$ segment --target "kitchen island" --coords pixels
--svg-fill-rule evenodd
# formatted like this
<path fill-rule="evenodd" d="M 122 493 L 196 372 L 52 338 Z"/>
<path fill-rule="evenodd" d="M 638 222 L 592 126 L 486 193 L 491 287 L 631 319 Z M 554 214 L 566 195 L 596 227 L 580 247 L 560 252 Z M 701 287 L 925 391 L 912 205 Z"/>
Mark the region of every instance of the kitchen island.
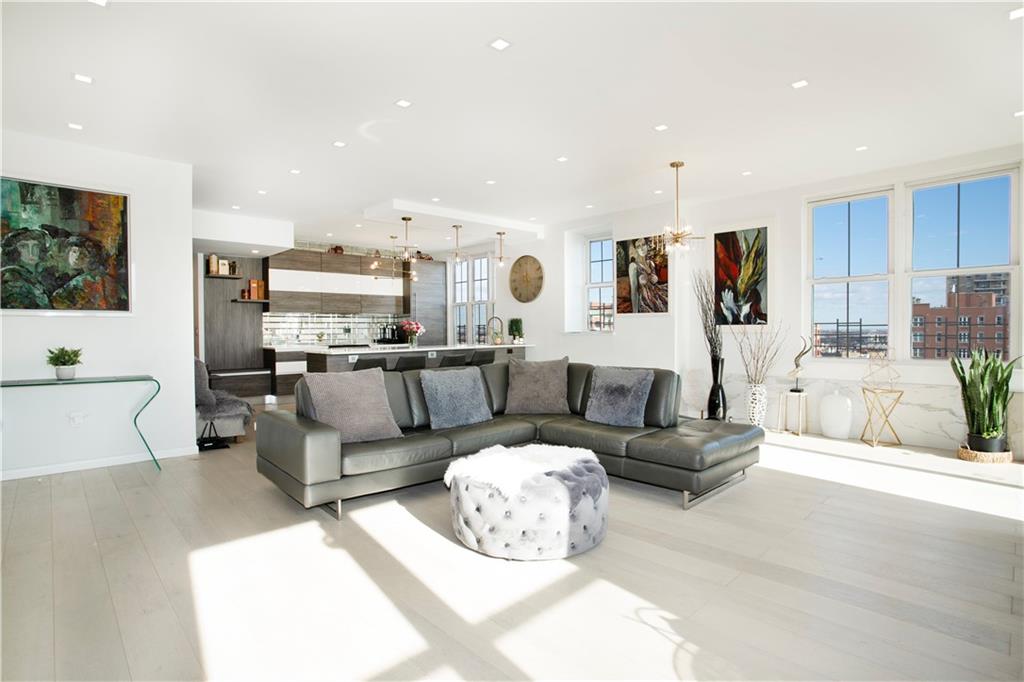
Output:
<path fill-rule="evenodd" d="M 407 344 L 375 344 L 344 346 L 337 346 L 302 344 L 264 346 L 264 366 L 272 371 L 272 392 L 276 395 L 292 395 L 295 383 L 305 372 L 334 372 L 351 371 L 358 360 L 366 358 L 384 358 L 389 369 L 393 369 L 401 356 L 424 356 L 427 368 L 437 367 L 446 355 L 463 355 L 470 357 L 477 351 L 494 351 L 494 362 L 508 362 L 509 358 L 525 359 L 527 350 L 532 344 L 480 344 L 420 345 L 413 347 Z"/>

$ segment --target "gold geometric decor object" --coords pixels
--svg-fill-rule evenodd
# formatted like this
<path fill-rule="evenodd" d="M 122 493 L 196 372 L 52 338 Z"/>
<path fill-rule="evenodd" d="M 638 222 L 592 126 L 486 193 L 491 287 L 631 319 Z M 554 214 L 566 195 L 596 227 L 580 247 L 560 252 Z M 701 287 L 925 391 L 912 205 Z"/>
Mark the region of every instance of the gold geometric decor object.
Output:
<path fill-rule="evenodd" d="M 899 389 L 889 388 L 876 388 L 862 387 L 862 393 L 867 412 L 867 421 L 860 437 L 861 441 L 874 447 L 880 445 L 903 445 L 890 420 L 892 413 L 902 399 L 904 391 Z M 887 428 L 894 440 L 882 440 Z"/>

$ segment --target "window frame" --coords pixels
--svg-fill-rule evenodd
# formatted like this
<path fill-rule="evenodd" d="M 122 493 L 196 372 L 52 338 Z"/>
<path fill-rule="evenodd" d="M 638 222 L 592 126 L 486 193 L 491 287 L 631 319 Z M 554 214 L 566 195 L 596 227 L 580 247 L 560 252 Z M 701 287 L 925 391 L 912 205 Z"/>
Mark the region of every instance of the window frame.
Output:
<path fill-rule="evenodd" d="M 1021 301 L 1021 264 L 1020 260 L 1021 228 L 1018 204 L 1020 200 L 1020 163 L 950 174 L 923 180 L 906 182 L 903 186 L 905 215 L 901 229 L 902 244 L 906 257 L 899 276 L 906 291 L 903 305 L 907 315 L 912 314 L 913 307 L 912 292 L 914 278 L 949 277 L 1004 273 L 1010 273 L 1009 300 L 1002 304 L 998 299 L 997 305 L 1009 305 L 1013 300 Z M 922 189 L 986 179 L 1008 175 L 1010 179 L 1010 224 L 1009 263 L 996 265 L 914 270 L 913 263 L 914 212 L 913 199 L 914 192 Z M 1012 315 L 1007 330 L 1010 335 L 1009 357 L 1016 357 L 1020 354 L 1022 326 L 1021 315 Z M 927 363 L 946 363 L 946 359 L 934 358 L 921 358 L 914 361 L 915 366 Z M 904 354 L 898 354 L 894 359 L 909 359 L 911 345 L 909 341 L 902 345 Z M 962 326 L 959 312 L 956 318 L 957 328 Z"/>
<path fill-rule="evenodd" d="M 601 233 L 593 235 L 589 235 L 584 238 L 583 261 L 583 267 L 586 274 L 585 281 L 582 291 L 583 302 L 582 307 L 583 314 L 582 331 L 591 334 L 613 334 L 617 326 L 616 311 L 616 297 L 615 293 L 616 279 L 615 270 L 616 246 L 614 236 L 610 234 Z M 591 289 L 610 288 L 612 295 L 611 318 L 611 329 L 590 329 L 589 305 Z M 591 262 L 590 255 L 593 242 L 603 242 L 610 241 L 612 250 L 611 259 L 612 274 L 610 282 L 592 282 Z"/>
<path fill-rule="evenodd" d="M 896 199 L 894 186 L 887 186 L 882 188 L 859 192 L 837 194 L 806 201 L 807 249 L 805 264 L 806 270 L 806 285 L 805 300 L 808 306 L 809 316 L 809 332 L 813 344 L 814 334 L 814 286 L 819 285 L 885 281 L 887 285 L 887 358 L 894 359 L 895 350 L 893 337 L 895 294 L 895 264 L 894 260 Z M 887 227 L 887 265 L 885 273 L 866 275 L 851 275 L 840 277 L 814 277 L 814 208 L 821 206 L 840 203 L 847 203 L 885 196 L 888 204 Z M 813 362 L 834 362 L 867 361 L 863 358 L 839 357 L 821 357 L 813 356 Z M 908 317 L 908 337 L 911 322 Z"/>
<path fill-rule="evenodd" d="M 482 323 L 486 325 L 487 320 L 494 315 L 496 285 L 494 257 L 491 251 L 460 254 L 462 260 L 457 264 L 453 259 L 449 265 L 449 279 L 451 283 L 448 296 L 449 306 L 449 319 L 448 328 L 452 344 L 469 346 L 490 343 L 486 330 L 484 342 L 477 342 L 474 329 L 478 325 L 474 309 L 478 303 L 485 305 L 486 315 Z M 475 264 L 478 259 L 487 259 L 487 298 L 477 301 L 475 283 L 482 280 L 475 279 Z M 455 272 L 457 265 L 465 263 L 467 274 L 466 285 L 466 301 L 456 302 L 456 289 Z M 459 341 L 456 320 L 455 309 L 464 306 L 466 311 L 466 341 Z"/>
<path fill-rule="evenodd" d="M 1022 162 L 1016 161 L 981 165 L 927 175 L 909 176 L 894 175 L 889 183 L 866 184 L 830 192 L 810 193 L 803 196 L 803 241 L 804 247 L 801 328 L 813 335 L 813 287 L 816 282 L 813 276 L 813 208 L 818 205 L 856 199 L 891 192 L 889 247 L 890 274 L 889 295 L 889 359 L 899 365 L 927 368 L 937 363 L 948 364 L 949 356 L 957 353 L 954 347 L 940 358 L 913 358 L 911 337 L 913 309 L 912 283 L 915 276 L 921 277 L 1002 272 L 1010 272 L 1009 301 L 997 304 L 1010 306 L 1015 301 L 1024 301 L 1024 265 L 1021 252 L 1024 235 L 1020 203 L 1022 195 Z M 913 242 L 913 192 L 924 187 L 976 180 L 1003 175 L 1010 175 L 1010 264 L 1004 265 L 948 270 L 913 270 L 912 256 Z M 1024 314 L 1008 319 L 1007 332 L 1009 336 L 1004 357 L 1019 357 L 1024 346 Z M 868 364 L 866 360 L 857 358 L 807 357 L 808 366 L 832 366 L 831 373 L 838 366 L 849 366 L 852 373 L 855 366 Z M 952 326 L 957 320 L 944 318 L 938 327 Z"/>

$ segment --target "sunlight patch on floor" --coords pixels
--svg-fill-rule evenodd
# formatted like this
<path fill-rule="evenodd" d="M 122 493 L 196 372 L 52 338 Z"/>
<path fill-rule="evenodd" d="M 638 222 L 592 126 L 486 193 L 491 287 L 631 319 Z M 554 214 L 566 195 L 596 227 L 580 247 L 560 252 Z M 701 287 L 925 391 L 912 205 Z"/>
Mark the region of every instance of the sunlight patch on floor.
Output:
<path fill-rule="evenodd" d="M 236 679 L 240 680 L 321 678 L 328 669 L 339 679 L 365 679 L 382 669 L 418 654 L 427 647 L 424 640 L 345 548 L 337 547 L 318 522 L 312 521 L 194 551 L 189 556 L 195 612 L 205 671 L 210 679 Z"/>
<path fill-rule="evenodd" d="M 471 623 L 479 622 L 555 583 L 576 571 L 576 567 L 566 561 L 543 561 L 527 562 L 509 561 L 486 556 L 466 548 L 455 538 L 448 519 L 448 504 L 438 505 L 435 499 L 412 499 L 400 503 L 394 500 L 350 512 L 347 521 L 356 523 L 433 594 L 462 619 Z M 433 561 L 423 562 L 422 556 L 431 556 Z M 416 514 L 422 515 L 427 521 L 421 520 Z M 414 515 L 408 507 L 415 507 Z"/>
<path fill-rule="evenodd" d="M 961 509 L 1016 519 L 1024 518 L 1024 491 L 1016 487 L 922 471 L 891 466 L 879 463 L 832 456 L 765 443 L 761 446 L 759 466 L 791 473 Z"/>

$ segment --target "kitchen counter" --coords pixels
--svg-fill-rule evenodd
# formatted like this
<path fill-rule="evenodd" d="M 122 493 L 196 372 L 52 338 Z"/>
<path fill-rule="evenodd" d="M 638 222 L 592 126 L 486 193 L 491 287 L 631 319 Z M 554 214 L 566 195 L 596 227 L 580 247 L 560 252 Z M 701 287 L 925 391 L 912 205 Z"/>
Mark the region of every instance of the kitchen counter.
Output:
<path fill-rule="evenodd" d="M 316 350 L 306 350 L 307 353 L 315 353 L 327 355 L 378 354 L 440 352 L 448 351 L 465 352 L 478 350 L 527 348 L 534 346 L 530 344 L 506 344 L 498 345 L 490 344 L 468 345 L 420 345 L 412 347 L 407 344 L 389 344 L 367 347 L 344 347 L 332 348 L 320 347 Z"/>

